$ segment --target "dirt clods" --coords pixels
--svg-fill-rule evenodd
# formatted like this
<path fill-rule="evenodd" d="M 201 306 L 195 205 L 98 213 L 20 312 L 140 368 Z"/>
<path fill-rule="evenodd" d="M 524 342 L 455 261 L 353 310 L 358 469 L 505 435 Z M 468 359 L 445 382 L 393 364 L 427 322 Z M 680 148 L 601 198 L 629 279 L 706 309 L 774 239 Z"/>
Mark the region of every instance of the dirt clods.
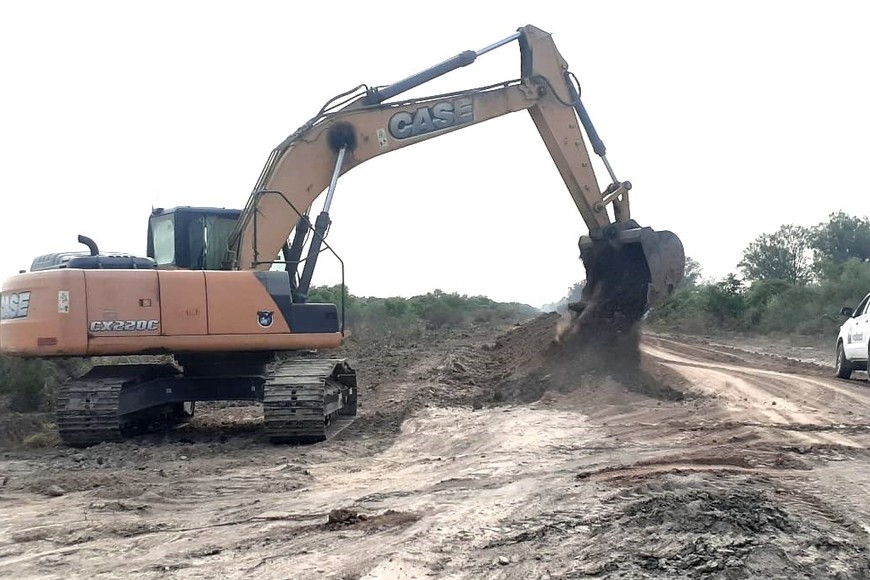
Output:
<path fill-rule="evenodd" d="M 509 545 L 526 553 L 548 552 L 554 544 L 574 556 L 572 562 L 558 561 L 551 564 L 552 572 L 570 577 L 596 576 L 611 572 L 607 577 L 635 579 L 658 578 L 863 578 L 870 574 L 870 562 L 865 547 L 868 536 L 859 524 L 818 500 L 764 477 L 737 475 L 690 474 L 661 476 L 621 490 L 602 500 L 599 508 L 580 513 L 561 510 L 539 518 L 529 530 L 488 546 L 494 549 Z"/>
<path fill-rule="evenodd" d="M 699 577 L 719 571 L 729 578 L 789 578 L 804 577 L 855 578 L 870 573 L 870 560 L 865 552 L 867 534 L 860 526 L 817 501 L 795 501 L 796 492 L 764 478 L 741 476 L 668 476 L 622 491 L 606 502 L 610 509 L 591 529 L 591 534 L 599 540 L 580 550 L 587 559 L 621 560 L 620 569 L 640 576 L 642 571 L 679 576 Z M 600 546 L 608 546 L 606 554 Z"/>
<path fill-rule="evenodd" d="M 366 515 L 356 512 L 346 508 L 339 508 L 331 510 L 328 515 L 327 522 L 327 526 L 337 527 L 351 525 L 368 519 Z"/>
<path fill-rule="evenodd" d="M 348 508 L 338 508 L 330 511 L 327 517 L 327 522 L 322 527 L 327 530 L 337 530 L 351 527 L 365 531 L 373 531 L 410 524 L 420 519 L 419 515 L 412 513 L 390 510 L 378 515 L 367 515 Z"/>

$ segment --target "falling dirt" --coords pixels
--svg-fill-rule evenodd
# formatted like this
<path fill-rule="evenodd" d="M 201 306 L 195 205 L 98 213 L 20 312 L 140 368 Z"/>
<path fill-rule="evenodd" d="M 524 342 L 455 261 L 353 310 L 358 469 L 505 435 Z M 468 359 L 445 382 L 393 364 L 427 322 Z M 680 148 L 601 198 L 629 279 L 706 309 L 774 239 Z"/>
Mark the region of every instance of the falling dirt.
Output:
<path fill-rule="evenodd" d="M 531 323 L 532 333 L 521 332 L 523 340 L 505 341 L 505 358 L 509 360 L 526 359 L 514 370 L 514 376 L 497 384 L 493 400 L 528 403 L 539 400 L 546 392 L 570 394 L 583 399 L 620 398 L 627 393 L 636 393 L 663 400 L 681 400 L 686 395 L 672 386 L 681 383 L 679 375 L 657 365 L 645 364 L 641 356 L 639 326 L 616 327 L 571 316 L 565 318 L 550 314 Z M 534 358 L 518 356 L 517 350 L 535 354 Z"/>
<path fill-rule="evenodd" d="M 203 405 L 192 422 L 176 430 L 82 450 L 10 448 L 0 455 L 0 578 L 333 578 L 337 579 L 718 578 L 870 578 L 870 391 L 865 380 L 835 380 L 832 368 L 772 355 L 687 337 L 576 333 L 556 343 L 559 316 L 547 315 L 509 329 L 482 328 L 435 335 L 411 344 L 351 344 L 348 351 L 362 382 L 359 419 L 331 441 L 306 447 L 273 446 L 264 441 L 261 409 L 253 405 Z"/>

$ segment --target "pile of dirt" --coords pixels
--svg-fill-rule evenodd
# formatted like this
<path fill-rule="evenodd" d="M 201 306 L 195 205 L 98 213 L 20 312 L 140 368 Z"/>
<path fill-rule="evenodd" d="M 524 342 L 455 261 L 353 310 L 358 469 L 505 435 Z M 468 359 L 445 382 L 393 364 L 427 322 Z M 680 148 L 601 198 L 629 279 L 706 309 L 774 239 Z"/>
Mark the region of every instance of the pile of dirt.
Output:
<path fill-rule="evenodd" d="M 557 350 L 557 330 L 563 317 L 556 313 L 546 313 L 501 335 L 491 347 L 485 347 L 492 355 L 499 365 L 511 374 L 521 373 L 523 369 L 534 368 L 541 365 L 545 362 L 547 353 Z"/>
<path fill-rule="evenodd" d="M 686 396 L 679 388 L 685 381 L 680 375 L 642 356 L 640 349 L 640 331 L 637 325 L 627 328 L 599 323 L 578 323 L 574 317 L 549 312 L 496 338 L 495 342 L 480 349 L 453 352 L 447 355 L 439 366 L 441 381 L 459 389 L 477 403 L 530 403 L 540 400 L 546 393 L 579 394 L 586 399 L 592 395 L 602 403 L 625 402 L 626 397 L 642 396 L 662 400 L 681 400 Z"/>

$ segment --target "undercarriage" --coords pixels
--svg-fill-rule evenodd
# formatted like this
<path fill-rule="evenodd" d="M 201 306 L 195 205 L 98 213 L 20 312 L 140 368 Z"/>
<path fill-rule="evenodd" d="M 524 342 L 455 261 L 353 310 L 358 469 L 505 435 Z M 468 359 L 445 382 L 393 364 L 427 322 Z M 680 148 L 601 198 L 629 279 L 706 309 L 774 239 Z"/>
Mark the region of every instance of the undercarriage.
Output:
<path fill-rule="evenodd" d="M 83 447 L 173 426 L 188 420 L 193 415 L 195 401 L 259 401 L 263 403 L 266 436 L 274 443 L 302 444 L 324 441 L 351 422 L 356 414 L 357 400 L 356 373 L 345 360 L 296 356 L 287 358 L 279 355 L 225 353 L 218 356 L 177 357 L 177 364 L 128 364 L 96 366 L 79 379 L 68 381 L 59 390 L 56 417 L 60 437 L 68 446 Z"/>

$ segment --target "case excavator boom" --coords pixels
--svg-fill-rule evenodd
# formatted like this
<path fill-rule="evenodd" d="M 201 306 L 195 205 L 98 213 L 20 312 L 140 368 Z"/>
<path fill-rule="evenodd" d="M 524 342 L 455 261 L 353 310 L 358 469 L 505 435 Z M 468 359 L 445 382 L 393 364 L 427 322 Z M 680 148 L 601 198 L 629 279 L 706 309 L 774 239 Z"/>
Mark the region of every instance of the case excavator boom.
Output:
<path fill-rule="evenodd" d="M 229 240 L 228 262 L 238 269 L 268 270 L 295 227 L 294 243 L 288 247 L 291 265 L 301 260 L 302 242 L 311 227 L 315 230 L 303 271 L 299 273 L 294 290 L 302 299 L 307 293 L 321 241 L 330 223 L 328 213 L 338 177 L 371 158 L 514 112 L 528 111 L 590 233 L 580 239 L 581 254 L 587 270 L 586 289 L 578 311 L 594 304 L 596 312 L 608 318 L 632 321 L 669 296 L 682 276 L 685 262 L 680 240 L 670 232 L 655 232 L 631 220 L 629 201 L 630 182 L 618 180 L 606 157 L 606 150 L 580 98 L 579 87 L 549 33 L 528 25 L 509 37 L 476 51 L 465 51 L 433 67 L 382 88 L 359 87 L 328 102 L 321 111 L 273 150 Z M 428 97 L 388 102 L 398 95 L 458 68 L 472 64 L 481 55 L 515 41 L 519 43 L 521 78 L 494 85 Z M 609 173 L 611 183 L 602 191 L 596 179 L 581 127 Z M 297 215 L 306 214 L 324 189 L 328 189 L 324 207 L 313 224 Z"/>

